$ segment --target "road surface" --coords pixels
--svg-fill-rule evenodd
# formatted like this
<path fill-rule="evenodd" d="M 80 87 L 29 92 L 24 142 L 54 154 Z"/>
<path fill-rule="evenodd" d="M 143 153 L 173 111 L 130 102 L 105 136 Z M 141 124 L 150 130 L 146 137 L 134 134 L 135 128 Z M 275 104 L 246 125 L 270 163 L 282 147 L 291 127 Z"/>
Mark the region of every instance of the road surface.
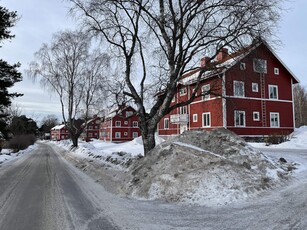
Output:
<path fill-rule="evenodd" d="M 48 144 L 40 144 L 33 152 L 13 162 L 9 162 L 0 168 L 0 230 L 45 230 L 86 229 L 93 230 L 97 229 L 104 230 L 112 229 L 145 230 L 202 230 L 210 229 L 214 230 L 223 229 L 279 229 L 307 229 L 307 170 L 307 150 L 263 150 L 274 158 L 282 157 L 306 164 L 287 185 L 269 192 L 261 197 L 251 200 L 225 206 L 211 207 L 186 206 L 175 204 L 168 204 L 157 201 L 140 201 L 121 198 L 106 192 L 102 186 L 70 164 Z"/>

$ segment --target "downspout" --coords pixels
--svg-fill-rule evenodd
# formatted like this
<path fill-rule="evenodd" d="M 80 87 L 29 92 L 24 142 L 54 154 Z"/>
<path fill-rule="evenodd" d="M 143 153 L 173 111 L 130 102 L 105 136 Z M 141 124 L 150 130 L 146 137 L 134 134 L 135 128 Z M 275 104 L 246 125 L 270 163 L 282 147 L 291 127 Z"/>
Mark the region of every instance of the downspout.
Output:
<path fill-rule="evenodd" d="M 112 142 L 113 130 L 112 126 L 113 124 L 113 118 L 111 118 L 111 121 L 110 125 L 111 123 L 110 130 L 110 142 Z"/>
<path fill-rule="evenodd" d="M 226 95 L 226 76 L 224 71 L 222 78 L 222 109 L 223 117 L 222 115 L 223 119 L 223 128 L 227 129 L 227 112 Z"/>

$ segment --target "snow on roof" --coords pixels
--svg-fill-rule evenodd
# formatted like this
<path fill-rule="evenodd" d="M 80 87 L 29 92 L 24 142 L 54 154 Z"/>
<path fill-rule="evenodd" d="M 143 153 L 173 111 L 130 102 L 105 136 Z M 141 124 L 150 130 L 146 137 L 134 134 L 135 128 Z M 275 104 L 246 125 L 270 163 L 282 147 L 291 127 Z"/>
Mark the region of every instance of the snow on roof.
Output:
<path fill-rule="evenodd" d="M 59 130 L 65 127 L 65 124 L 61 124 L 61 125 L 54 126 L 54 127 L 50 129 L 52 130 Z"/>

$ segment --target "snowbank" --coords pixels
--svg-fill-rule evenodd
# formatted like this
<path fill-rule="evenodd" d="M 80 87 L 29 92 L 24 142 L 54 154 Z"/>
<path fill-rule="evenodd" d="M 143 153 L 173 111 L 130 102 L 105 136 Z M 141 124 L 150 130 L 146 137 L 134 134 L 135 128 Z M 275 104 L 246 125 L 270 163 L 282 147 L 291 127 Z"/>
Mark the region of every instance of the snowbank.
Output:
<path fill-rule="evenodd" d="M 279 184 L 288 173 L 277 164 L 271 161 L 261 153 L 255 150 L 242 139 L 228 130 L 222 129 L 218 129 L 211 132 L 199 131 L 194 131 L 186 132 L 172 140 L 162 143 L 149 153 L 146 157 L 134 162 L 130 170 L 130 181 L 123 186 L 123 190 L 128 194 L 135 198 L 152 200 L 159 199 L 171 202 L 180 202 L 203 205 L 221 205 L 230 203 L 234 201 L 252 197 L 262 192 Z"/>
<path fill-rule="evenodd" d="M 1 153 L 0 154 L 0 165 L 1 165 L 10 161 L 30 152 L 35 148 L 35 145 L 32 145 L 27 148 L 28 149 L 22 150 L 18 151 L 20 152 L 13 153 L 12 150 L 8 149 L 2 149 Z"/>

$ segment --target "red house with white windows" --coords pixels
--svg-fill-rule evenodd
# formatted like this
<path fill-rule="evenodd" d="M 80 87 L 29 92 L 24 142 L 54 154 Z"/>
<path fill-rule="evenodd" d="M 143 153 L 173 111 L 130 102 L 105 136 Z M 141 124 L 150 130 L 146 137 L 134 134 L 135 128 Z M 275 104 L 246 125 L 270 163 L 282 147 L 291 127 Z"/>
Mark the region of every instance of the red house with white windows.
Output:
<path fill-rule="evenodd" d="M 136 115 L 136 111 L 130 106 L 124 106 L 122 109 L 116 110 L 110 114 L 106 117 L 105 121 L 101 122 L 100 127 L 100 140 L 115 142 L 120 142 L 129 141 L 141 135 L 139 127 L 139 120 Z"/>
<path fill-rule="evenodd" d="M 200 129 L 209 130 L 222 127 L 226 128 L 241 136 L 248 137 L 261 137 L 276 134 L 288 134 L 294 131 L 294 126 L 293 85 L 300 82 L 266 42 L 260 42 L 240 51 L 230 54 L 225 48 L 219 53 L 214 61 L 208 62 L 209 58 L 206 57 L 201 60 L 201 67 L 188 73 L 183 76 L 177 87 L 177 93 L 173 99 L 172 103 L 182 102 L 187 100 L 195 89 L 197 78 L 199 75 L 200 68 L 209 65 L 216 66 L 215 70 L 201 76 L 200 85 L 196 94 L 204 96 L 197 97 L 191 104 L 176 109 L 162 118 L 158 126 L 158 134 L 164 136 L 173 135 L 177 135 L 181 133 L 185 130 L 191 130 Z"/>
<path fill-rule="evenodd" d="M 55 140 L 57 141 L 64 140 L 69 138 L 69 134 L 67 129 L 65 125 L 63 124 L 55 126 L 51 130 L 51 140 Z"/>
<path fill-rule="evenodd" d="M 100 128 L 101 118 L 96 115 L 94 115 L 92 119 L 91 119 L 82 125 L 86 126 L 85 127 L 83 133 L 81 135 L 82 138 L 87 141 L 91 139 L 99 139 L 99 134 Z"/>

